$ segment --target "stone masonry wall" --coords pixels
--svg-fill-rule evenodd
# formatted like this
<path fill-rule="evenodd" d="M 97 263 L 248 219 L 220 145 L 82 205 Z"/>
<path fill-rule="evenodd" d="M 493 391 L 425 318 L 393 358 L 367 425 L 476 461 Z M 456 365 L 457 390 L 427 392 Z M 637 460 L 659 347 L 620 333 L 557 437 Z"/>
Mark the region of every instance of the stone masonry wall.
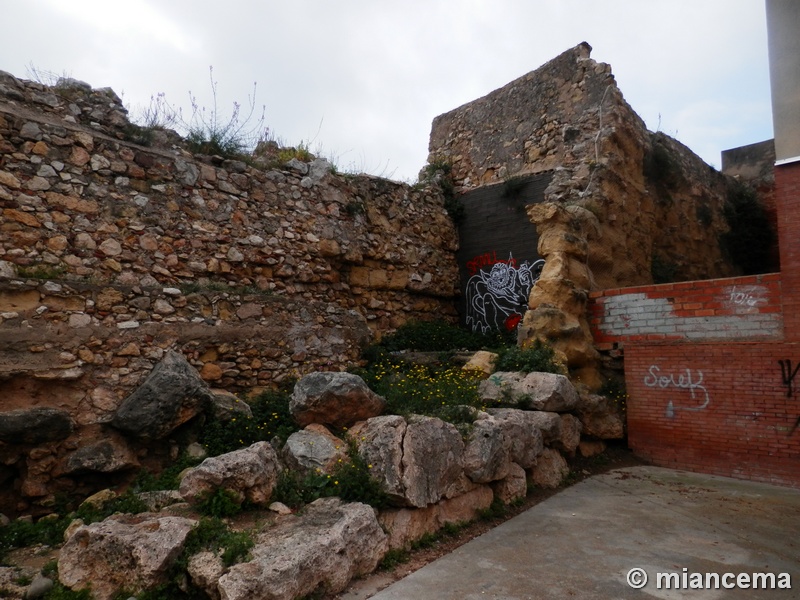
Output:
<path fill-rule="evenodd" d="M 310 343 L 291 336 L 282 338 L 287 353 L 276 370 L 231 368 L 244 360 L 210 344 L 196 365 L 214 381 L 239 389 L 279 379 L 308 362 L 307 369 L 326 364 L 340 368 L 372 334 L 377 336 L 411 319 L 455 318 L 453 300 L 459 283 L 456 263 L 457 235 L 437 187 L 412 187 L 375 177 L 336 175 L 324 159 L 306 163 L 296 160 L 274 169 L 257 157 L 253 163 L 190 155 L 175 134 L 155 130 L 151 147 L 138 145 L 143 133 L 129 123 L 119 98 L 110 90 L 93 90 L 85 83 L 67 80 L 52 88 L 0 73 L 0 259 L 7 285 L 0 320 L 0 339 L 43 336 L 42 331 L 106 328 L 105 340 L 121 333 L 136 337 L 144 327 L 152 337 L 165 327 L 187 340 L 186 331 L 251 322 L 289 329 L 313 326 L 313 320 L 348 321 L 346 343 L 322 338 Z M 273 341 L 250 339 L 247 346 L 261 346 L 252 358 L 264 364 L 275 360 Z M 31 352 L 14 358 L 18 373 L 39 362 Z M 55 282 L 58 292 L 40 287 L 46 279 Z"/>
<path fill-rule="evenodd" d="M 589 291 L 653 283 L 653 277 L 666 275 L 674 281 L 728 277 L 737 274 L 720 249 L 719 236 L 728 229 L 721 210 L 726 200 L 728 180 L 675 140 L 663 134 L 651 132 L 624 99 L 607 64 L 590 59 L 591 46 L 583 43 L 500 89 L 434 119 L 429 146 L 431 163 L 450 162 L 457 189 L 467 190 L 529 174 L 550 171 L 554 174 L 544 194 L 544 208 L 527 212 L 537 226 L 540 256 L 547 260 L 540 278 L 533 287 L 519 336 L 521 343 L 544 337 L 566 354 L 572 374 L 593 387 L 600 384 L 586 312 Z"/>

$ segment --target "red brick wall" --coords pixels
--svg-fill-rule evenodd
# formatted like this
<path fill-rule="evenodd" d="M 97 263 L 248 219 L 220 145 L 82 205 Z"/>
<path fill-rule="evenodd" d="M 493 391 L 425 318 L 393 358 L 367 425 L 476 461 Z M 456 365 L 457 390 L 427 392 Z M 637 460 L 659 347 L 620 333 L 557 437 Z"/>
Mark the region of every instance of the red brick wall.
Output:
<path fill-rule="evenodd" d="M 638 341 L 685 340 L 781 339 L 783 332 L 783 321 L 781 311 L 781 273 L 764 275 L 635 287 L 592 292 L 590 304 L 591 325 L 596 346 L 601 350 Z"/>
<path fill-rule="evenodd" d="M 800 162 L 775 167 L 776 195 L 779 217 L 778 222 L 779 226 L 778 230 L 784 295 L 783 302 L 786 340 L 800 341 Z"/>
<path fill-rule="evenodd" d="M 722 344 L 698 343 L 626 344 L 625 369 L 628 394 L 628 418 L 629 444 L 636 454 L 661 466 L 800 487 L 800 369 L 789 387 L 788 381 L 800 362 L 800 344 L 778 343 Z"/>

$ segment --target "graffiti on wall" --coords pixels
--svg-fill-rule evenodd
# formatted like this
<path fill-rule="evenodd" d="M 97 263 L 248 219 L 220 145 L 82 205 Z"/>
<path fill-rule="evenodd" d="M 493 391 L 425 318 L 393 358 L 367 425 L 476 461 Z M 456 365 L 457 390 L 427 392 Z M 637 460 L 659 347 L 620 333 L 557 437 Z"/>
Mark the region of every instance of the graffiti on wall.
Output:
<path fill-rule="evenodd" d="M 643 381 L 644 385 L 651 388 L 688 390 L 692 402 L 701 402 L 694 406 L 676 406 L 671 399 L 666 408 L 666 418 L 674 418 L 677 410 L 690 411 L 698 411 L 706 409 L 710 403 L 710 396 L 703 383 L 704 376 L 702 371 L 687 368 L 677 373 L 664 373 L 658 365 L 651 365 Z"/>
<path fill-rule="evenodd" d="M 794 381 L 800 367 L 800 363 L 797 364 L 793 370 L 792 367 L 792 361 L 788 359 L 778 361 L 781 369 L 782 384 L 785 386 L 787 391 L 786 396 L 788 398 L 792 398 L 796 390 L 794 386 Z M 789 433 L 790 436 L 796 432 L 800 426 L 800 417 L 799 415 Z"/>
<path fill-rule="evenodd" d="M 519 264 L 510 253 L 507 260 L 498 260 L 495 252 L 483 254 L 467 262 L 467 270 L 471 276 L 467 283 L 465 295 L 466 305 L 466 325 L 476 332 L 487 333 L 494 331 L 513 331 L 519 325 L 526 310 L 531 289 L 538 279 L 545 262 L 541 258 L 532 263 L 526 261 Z"/>

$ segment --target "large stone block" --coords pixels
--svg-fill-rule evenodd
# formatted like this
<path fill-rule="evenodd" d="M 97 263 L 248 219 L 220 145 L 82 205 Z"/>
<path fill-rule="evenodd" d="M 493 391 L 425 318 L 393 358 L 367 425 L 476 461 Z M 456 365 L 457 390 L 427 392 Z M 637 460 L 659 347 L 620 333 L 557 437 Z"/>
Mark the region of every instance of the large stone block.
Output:
<path fill-rule="evenodd" d="M 301 515 L 286 518 L 260 534 L 252 551 L 250 561 L 234 565 L 218 582 L 219 595 L 226 600 L 292 600 L 315 593 L 335 594 L 343 590 L 352 578 L 372 572 L 388 550 L 387 537 L 379 525 L 373 509 L 365 504 L 357 503 L 344 504 L 337 498 L 324 498 L 316 501 L 307 506 Z"/>

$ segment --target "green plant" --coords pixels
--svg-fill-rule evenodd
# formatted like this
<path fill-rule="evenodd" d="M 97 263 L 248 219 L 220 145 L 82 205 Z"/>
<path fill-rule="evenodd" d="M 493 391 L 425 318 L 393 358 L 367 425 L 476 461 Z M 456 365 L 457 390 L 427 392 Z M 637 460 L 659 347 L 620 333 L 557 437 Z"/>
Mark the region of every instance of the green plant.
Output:
<path fill-rule="evenodd" d="M 388 571 L 393 569 L 401 564 L 407 563 L 410 559 L 410 555 L 409 551 L 403 548 L 395 548 L 389 550 L 384 556 L 378 568 L 380 570 Z"/>
<path fill-rule="evenodd" d="M 200 440 L 210 456 L 214 456 L 249 446 L 258 441 L 269 441 L 276 437 L 284 441 L 299 428 L 292 418 L 289 409 L 289 395 L 288 391 L 268 390 L 248 402 L 253 416 L 236 416 L 227 421 L 213 419 L 207 422 L 200 433 Z"/>
<path fill-rule="evenodd" d="M 455 417 L 460 419 L 465 415 L 464 411 L 452 408 L 457 406 L 479 407 L 481 403 L 477 390 L 479 380 L 474 373 L 453 366 L 441 367 L 410 364 L 400 360 L 387 359 L 359 372 L 369 387 L 386 399 L 386 412 L 390 414 L 409 415 L 414 414 L 436 416 L 445 420 Z"/>
<path fill-rule="evenodd" d="M 420 181 L 426 183 L 435 183 L 440 187 L 444 200 L 444 208 L 455 224 L 459 223 L 465 217 L 465 208 L 463 203 L 457 195 L 455 189 L 455 183 L 452 174 L 452 163 L 447 157 L 437 156 L 432 158 L 422 171 Z"/>
<path fill-rule="evenodd" d="M 502 519 L 507 515 L 508 509 L 504 502 L 497 497 L 495 497 L 489 507 L 478 511 L 479 520 L 488 521 L 492 521 Z"/>
<path fill-rule="evenodd" d="M 371 473 L 372 467 L 359 455 L 355 444 L 351 442 L 348 448 L 348 460 L 343 460 L 327 474 L 320 472 L 311 472 L 302 476 L 285 470 L 280 476 L 274 494 L 275 499 L 293 508 L 298 508 L 321 497 L 337 496 L 347 502 L 361 502 L 381 509 L 389 504 L 389 498 L 382 488 L 380 483 Z"/>
<path fill-rule="evenodd" d="M 113 514 L 118 513 L 136 514 L 149 511 L 149 507 L 130 490 L 124 494 L 105 503 L 101 506 L 97 506 L 92 504 L 82 504 L 75 513 L 75 517 L 82 519 L 85 524 L 101 521 Z"/>
<path fill-rule="evenodd" d="M 184 453 L 175 461 L 158 474 L 154 474 L 144 469 L 140 470 L 133 483 L 131 489 L 136 492 L 145 492 L 178 489 L 180 481 L 178 477 L 183 470 L 197 465 L 201 460 L 190 457 Z"/>
<path fill-rule="evenodd" d="M 202 517 L 187 538 L 183 555 L 184 560 L 196 553 L 205 550 L 215 552 L 222 551 L 221 557 L 225 566 L 230 566 L 246 556 L 255 543 L 252 537 L 248 532 L 239 532 L 231 530 L 225 523 L 218 518 Z M 182 567 L 184 561 L 180 561 Z"/>
<path fill-rule="evenodd" d="M 555 360 L 555 350 L 548 344 L 537 338 L 531 346 L 524 348 L 512 346 L 501 349 L 495 364 L 496 371 L 541 372 L 563 374 L 564 368 Z"/>
<path fill-rule="evenodd" d="M 356 445 L 350 442 L 348 452 L 349 460 L 339 463 L 332 471 L 328 480 L 328 485 L 325 490 L 327 495 L 335 495 L 347 502 L 361 502 L 377 508 L 382 508 L 389 504 L 389 497 L 383 490 L 380 483 L 371 473 L 372 465 L 368 464 L 358 453 Z"/>
<path fill-rule="evenodd" d="M 455 350 L 478 350 L 486 348 L 496 348 L 505 344 L 505 338 L 499 334 L 482 334 L 472 332 L 458 326 L 441 321 L 410 321 L 399 327 L 394 333 L 384 336 L 380 343 L 380 347 L 388 351 L 409 350 L 435 352 L 443 352 Z"/>
<path fill-rule="evenodd" d="M 358 215 L 364 214 L 366 212 L 365 203 L 361 200 L 355 200 L 348 202 L 345 206 L 345 211 L 350 217 L 354 217 Z"/>
<path fill-rule="evenodd" d="M 209 67 L 209 74 L 212 96 L 212 104 L 210 110 L 200 106 L 195 96 L 190 92 L 190 100 L 192 108 L 192 114 L 188 122 L 181 121 L 182 127 L 187 131 L 186 142 L 191 151 L 204 154 L 217 155 L 227 158 L 241 157 L 246 151 L 252 151 L 264 133 L 264 108 L 254 127 L 250 122 L 255 112 L 256 83 L 254 83 L 252 96 L 248 96 L 248 113 L 243 119 L 240 114 L 242 105 L 235 101 L 230 116 L 226 119 L 221 115 L 217 102 L 217 84 L 213 76 L 213 67 Z"/>
<path fill-rule="evenodd" d="M 89 589 L 74 591 L 64 586 L 60 582 L 55 582 L 54 587 L 43 596 L 43 600 L 91 600 L 91 594 Z"/>
<path fill-rule="evenodd" d="M 720 244 L 735 265 L 746 275 L 763 273 L 777 270 L 773 258 L 773 246 L 775 242 L 775 232 L 767 214 L 753 189 L 739 182 L 729 183 L 723 214 L 730 230 L 720 236 Z"/>
<path fill-rule="evenodd" d="M 25 278 L 43 280 L 59 279 L 64 275 L 65 271 L 64 267 L 60 266 L 53 266 L 41 264 L 36 265 L 26 266 L 17 266 L 17 275 L 21 278 Z"/>
<path fill-rule="evenodd" d="M 645 153 L 643 165 L 643 174 L 656 188 L 662 201 L 669 201 L 668 191 L 676 189 L 684 180 L 682 168 L 669 146 L 668 137 L 661 133 L 653 134 L 651 148 Z"/>
<path fill-rule="evenodd" d="M 275 500 L 283 503 L 292 508 L 299 508 L 323 496 L 323 491 L 328 484 L 329 478 L 324 474 L 312 472 L 302 476 L 295 471 L 283 470 L 279 476 L 273 496 Z"/>
<path fill-rule="evenodd" d="M 606 398 L 613 403 L 615 407 L 620 413 L 624 414 L 627 409 L 627 401 L 629 397 L 627 391 L 625 381 L 623 377 L 613 376 L 604 381 L 598 393 Z"/>
<path fill-rule="evenodd" d="M 218 518 L 230 517 L 234 516 L 240 512 L 242 507 L 241 502 L 234 492 L 223 488 L 217 488 L 217 489 L 202 496 L 196 507 L 202 514 Z"/>
<path fill-rule="evenodd" d="M 44 518 L 35 523 L 17 519 L 5 526 L 0 528 L 0 563 L 4 560 L 7 553 L 14 549 L 40 544 L 52 546 L 60 544 L 63 540 L 64 531 L 71 521 L 70 517 L 60 517 L 58 518 Z"/>

